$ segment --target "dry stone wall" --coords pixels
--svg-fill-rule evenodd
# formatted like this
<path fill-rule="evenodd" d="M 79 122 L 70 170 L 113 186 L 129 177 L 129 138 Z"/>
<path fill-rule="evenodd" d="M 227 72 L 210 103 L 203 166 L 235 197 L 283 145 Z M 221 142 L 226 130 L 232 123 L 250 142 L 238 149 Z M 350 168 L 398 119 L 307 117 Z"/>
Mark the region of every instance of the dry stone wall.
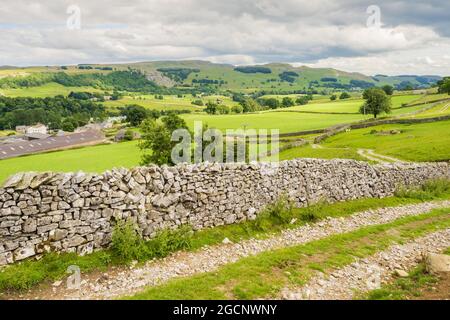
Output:
<path fill-rule="evenodd" d="M 175 228 L 183 224 L 189 224 L 195 229 L 199 229 L 233 223 L 255 218 L 260 210 L 283 194 L 287 194 L 301 207 L 322 198 L 337 201 L 366 197 L 383 197 L 391 195 L 397 186 L 415 184 L 434 178 L 450 177 L 449 163 L 419 164 L 392 164 L 371 166 L 366 163 L 349 160 L 301 159 L 281 162 L 277 168 L 267 164 L 210 164 L 180 165 L 173 167 L 148 166 L 131 169 L 115 169 L 102 174 L 74 173 L 22 173 L 11 177 L 0 190 L 0 265 L 16 262 L 51 251 L 64 252 L 75 252 L 82 255 L 109 245 L 115 221 L 129 219 L 135 221 L 145 238 L 150 238 L 163 228 Z"/>

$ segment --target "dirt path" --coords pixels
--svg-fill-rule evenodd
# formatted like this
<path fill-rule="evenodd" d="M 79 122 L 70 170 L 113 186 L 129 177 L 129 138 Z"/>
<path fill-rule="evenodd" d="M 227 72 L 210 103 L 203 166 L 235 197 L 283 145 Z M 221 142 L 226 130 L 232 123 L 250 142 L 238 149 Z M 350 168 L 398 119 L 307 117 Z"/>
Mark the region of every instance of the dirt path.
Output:
<path fill-rule="evenodd" d="M 440 252 L 450 246 L 450 229 L 439 231 L 414 240 L 405 244 L 392 246 L 386 250 L 364 259 L 360 259 L 353 263 L 335 271 L 327 276 L 321 273 L 309 281 L 305 286 L 296 289 L 286 288 L 282 291 L 281 298 L 293 300 L 301 300 L 305 299 L 320 300 L 346 300 L 354 298 L 354 294 L 360 294 L 375 289 L 379 288 L 382 283 L 386 283 L 394 278 L 396 269 L 407 270 L 412 269 L 421 259 L 424 252 L 435 253 Z"/>
<path fill-rule="evenodd" d="M 400 162 L 405 162 L 405 161 L 392 157 L 376 153 L 371 149 L 363 149 L 361 148 L 357 150 L 357 153 L 361 156 L 369 160 L 379 163 Z M 313 143 L 311 146 L 314 149 L 341 149 L 348 150 L 348 148 L 329 148 L 325 147 L 322 145 Z"/>
<path fill-rule="evenodd" d="M 425 213 L 437 208 L 450 207 L 450 201 L 438 201 L 372 210 L 356 213 L 348 217 L 334 218 L 329 218 L 314 224 L 304 225 L 294 229 L 289 229 L 265 239 L 251 239 L 236 243 L 222 244 L 204 248 L 194 252 L 177 252 L 164 259 L 150 261 L 141 267 L 131 268 L 121 268 L 113 269 L 105 273 L 96 273 L 85 275 L 81 275 L 82 283 L 80 291 L 67 290 L 64 283 L 60 283 L 58 287 L 49 285 L 38 288 L 21 296 L 11 297 L 25 299 L 109 299 L 136 293 L 148 286 L 158 285 L 176 277 L 189 276 L 200 273 L 213 271 L 223 265 L 235 262 L 244 257 L 255 255 L 267 251 L 302 244 L 337 234 L 349 232 L 366 226 L 389 223 L 402 217 Z"/>
<path fill-rule="evenodd" d="M 392 157 L 379 154 L 374 152 L 374 150 L 370 149 L 358 149 L 357 152 L 359 155 L 373 161 L 380 163 L 399 162 L 405 162 L 405 161 Z"/>

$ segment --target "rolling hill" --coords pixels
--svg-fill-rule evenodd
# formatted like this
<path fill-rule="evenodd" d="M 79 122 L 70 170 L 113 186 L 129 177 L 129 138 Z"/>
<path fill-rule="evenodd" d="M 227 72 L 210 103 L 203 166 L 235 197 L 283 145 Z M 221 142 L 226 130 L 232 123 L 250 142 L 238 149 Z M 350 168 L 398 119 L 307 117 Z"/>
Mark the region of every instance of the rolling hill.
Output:
<path fill-rule="evenodd" d="M 140 70 L 150 82 L 155 83 L 161 87 L 187 89 L 199 89 L 206 88 L 210 91 L 222 92 L 227 91 L 250 93 L 260 91 L 284 93 L 292 93 L 311 92 L 327 94 L 334 91 L 356 91 L 372 86 L 380 86 L 388 84 L 400 89 L 415 88 L 428 88 L 442 78 L 438 76 L 425 76 L 407 75 L 393 76 L 377 75 L 372 77 L 357 73 L 351 73 L 329 68 L 312 68 L 304 66 L 295 67 L 289 64 L 275 63 L 253 66 L 242 66 L 238 67 L 227 64 L 217 64 L 205 61 L 166 61 L 144 62 L 121 64 L 94 64 L 73 66 L 20 68 L 14 67 L 6 67 L 0 71 L 0 87 L 7 88 L 7 78 L 27 77 L 58 72 L 63 72 L 70 76 L 75 77 L 81 74 L 101 74 L 105 75 L 120 71 Z"/>

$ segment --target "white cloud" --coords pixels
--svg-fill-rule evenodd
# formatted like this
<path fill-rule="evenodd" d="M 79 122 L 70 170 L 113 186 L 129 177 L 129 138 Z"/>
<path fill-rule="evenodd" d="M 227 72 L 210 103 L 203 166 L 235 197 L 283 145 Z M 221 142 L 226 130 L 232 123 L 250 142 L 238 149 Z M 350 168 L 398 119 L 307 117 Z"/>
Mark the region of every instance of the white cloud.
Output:
<path fill-rule="evenodd" d="M 410 74 L 421 74 L 428 75 L 435 74 L 444 76 L 450 74 L 450 60 L 440 56 L 444 52 L 450 52 L 450 43 L 442 43 L 440 44 L 434 44 L 427 48 L 420 48 L 406 51 L 375 54 L 362 57 L 332 57 L 320 60 L 314 63 L 304 64 L 311 67 L 330 67 L 351 72 L 359 72 L 371 75 L 379 74 L 380 73 L 389 75 Z"/>
<path fill-rule="evenodd" d="M 236 0 L 222 1 L 196 0 L 110 0 L 106 6 L 102 1 L 82 0 L 48 0 L 44 1 L 16 0 L 13 4 L 6 2 L 0 3 L 0 42 L 7 45 L 1 48 L 0 64 L 17 65 L 131 61 L 141 60 L 198 58 L 220 63 L 247 64 L 290 61 L 319 66 L 338 66 L 342 69 L 367 73 L 402 73 L 417 68 L 414 74 L 427 67 L 426 73 L 449 74 L 448 59 L 443 56 L 441 50 L 449 46 L 450 40 L 438 31 L 439 21 L 425 22 L 419 19 L 413 6 L 399 18 L 399 23 L 395 24 L 391 12 L 398 14 L 398 8 L 404 8 L 404 2 L 399 0 L 395 4 L 382 0 L 378 1 L 381 8 L 383 28 L 366 28 L 366 7 L 372 3 L 348 0 L 342 1 L 321 0 L 317 1 L 295 0 L 274 1 L 262 0 L 247 2 Z M 67 6 L 77 2 L 81 10 L 81 30 L 70 30 L 66 28 Z M 434 7 L 417 5 L 426 14 L 440 14 Z M 448 11 L 442 10 L 443 20 Z"/>

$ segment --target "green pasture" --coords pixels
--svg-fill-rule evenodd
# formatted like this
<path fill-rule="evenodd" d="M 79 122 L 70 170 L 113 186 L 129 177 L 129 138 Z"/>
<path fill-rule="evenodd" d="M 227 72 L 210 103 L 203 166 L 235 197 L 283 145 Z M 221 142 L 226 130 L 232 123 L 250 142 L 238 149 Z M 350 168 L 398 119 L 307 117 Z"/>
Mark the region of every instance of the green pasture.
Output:
<path fill-rule="evenodd" d="M 218 95 L 206 96 L 195 98 L 190 95 L 186 95 L 181 97 L 170 95 L 165 95 L 162 100 L 157 98 L 153 95 L 137 95 L 133 96 L 127 96 L 119 100 L 113 101 L 108 101 L 104 103 L 106 107 L 115 108 L 132 104 L 136 104 L 152 110 L 179 110 L 202 111 L 206 106 L 199 106 L 192 104 L 192 101 L 197 100 L 202 100 L 205 105 L 209 101 L 217 102 L 218 98 L 222 104 L 231 107 L 237 103 L 233 101 L 229 97 Z"/>
<path fill-rule="evenodd" d="M 126 142 L 115 144 L 102 145 L 52 152 L 2 160 L 0 160 L 0 183 L 4 181 L 8 176 L 18 172 L 31 171 L 41 172 L 48 171 L 73 172 L 81 170 L 87 172 L 91 172 L 100 173 L 115 167 L 131 167 L 139 165 L 141 152 L 137 146 L 137 141 Z"/>
<path fill-rule="evenodd" d="M 440 103 L 430 109 L 426 110 L 415 115 L 410 116 L 410 118 L 426 118 L 450 115 L 450 100 L 446 102 Z"/>
<path fill-rule="evenodd" d="M 450 120 L 437 122 L 418 124 L 396 124 L 386 125 L 354 130 L 336 135 L 327 139 L 322 145 L 327 148 L 352 148 L 356 151 L 358 148 L 373 149 L 377 153 L 394 157 L 410 161 L 446 161 L 450 160 Z M 394 129 L 402 132 L 398 134 L 382 134 L 370 133 L 374 130 L 387 132 Z"/>
<path fill-rule="evenodd" d="M 8 130 L 0 130 L 0 137 L 2 137 L 12 134 L 16 133 L 14 132 L 16 131 Z"/>
<path fill-rule="evenodd" d="M 364 103 L 364 99 L 351 99 L 349 100 L 342 100 L 330 101 L 322 103 L 312 103 L 305 105 L 291 107 L 286 110 L 304 111 L 313 112 L 326 112 L 349 113 L 358 113 L 360 106 Z M 401 107 L 403 103 L 409 103 L 421 97 L 417 95 L 404 95 L 402 96 L 394 96 L 391 98 L 392 104 L 392 108 L 395 109 Z"/>
<path fill-rule="evenodd" d="M 413 101 L 412 103 L 427 103 L 440 100 L 449 99 L 450 99 L 450 95 L 445 93 L 446 94 L 427 94 L 422 96 L 418 99 Z"/>
<path fill-rule="evenodd" d="M 284 133 L 324 128 L 343 123 L 348 123 L 369 118 L 371 117 L 358 114 L 317 114 L 311 113 L 283 112 L 279 112 L 269 112 L 246 114 L 217 115 L 197 114 L 188 114 L 182 115 L 191 129 L 193 128 L 194 121 L 201 121 L 210 127 L 222 130 L 231 129 L 279 129 L 280 133 Z"/>
<path fill-rule="evenodd" d="M 71 92 L 102 92 L 104 91 L 91 87 L 68 87 L 61 85 L 57 83 L 52 82 L 41 86 L 31 87 L 26 88 L 8 89 L 0 89 L 0 94 L 10 97 L 38 97 L 42 98 L 47 97 L 52 97 L 58 95 L 68 96 Z"/>

